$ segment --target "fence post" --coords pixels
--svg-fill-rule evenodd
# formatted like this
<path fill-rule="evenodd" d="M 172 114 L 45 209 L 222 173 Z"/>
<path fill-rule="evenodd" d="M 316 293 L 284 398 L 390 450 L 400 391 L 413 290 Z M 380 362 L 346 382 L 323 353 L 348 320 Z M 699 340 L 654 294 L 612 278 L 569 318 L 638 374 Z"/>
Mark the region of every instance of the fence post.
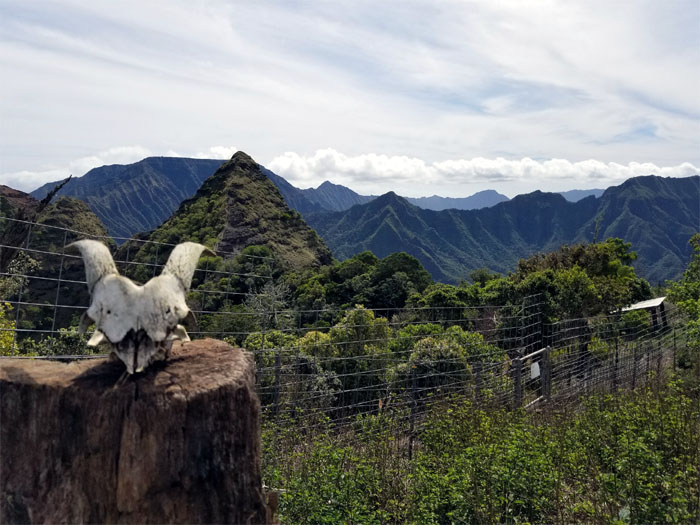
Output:
<path fill-rule="evenodd" d="M 613 385 L 613 391 L 617 392 L 619 385 L 619 339 L 617 336 L 615 339 L 615 349 L 614 362 Z"/>
<path fill-rule="evenodd" d="M 674 373 L 676 369 L 676 328 L 674 325 L 673 330 L 673 338 L 672 355 L 673 363 L 672 361 L 673 368 Z"/>
<path fill-rule="evenodd" d="M 513 408 L 516 409 L 520 408 L 522 405 L 523 396 L 522 385 L 522 360 L 520 356 L 513 361 L 514 368 L 515 382 L 514 393 Z"/>
<path fill-rule="evenodd" d="M 411 370 L 411 402 L 409 428 L 409 440 L 408 459 L 412 461 L 413 452 L 415 420 L 415 416 L 417 405 L 416 371 L 415 364 Z"/>
<path fill-rule="evenodd" d="M 262 374 L 264 355 L 266 343 L 266 335 L 265 330 L 263 327 L 261 341 L 260 358 L 257 363 L 256 378 L 256 384 L 259 388 L 262 383 Z"/>
<path fill-rule="evenodd" d="M 540 373 L 541 374 L 542 394 L 548 403 L 551 399 L 552 373 L 552 366 L 550 356 L 550 347 L 545 347 L 543 353 L 541 363 L 542 369 Z"/>
<path fill-rule="evenodd" d="M 660 386 L 661 382 L 662 361 L 663 351 L 661 340 L 661 335 L 657 342 L 657 386 Z"/>
<path fill-rule="evenodd" d="M 632 389 L 633 391 L 636 387 L 637 364 L 637 344 L 635 341 L 632 345 L 633 351 L 633 355 L 632 364 L 633 368 L 632 373 Z"/>
<path fill-rule="evenodd" d="M 16 352 L 17 338 L 18 331 L 20 327 L 20 311 L 22 303 L 22 297 L 24 285 L 24 279 L 22 279 L 19 286 L 17 302 L 17 309 L 15 319 L 15 323 L 13 332 L 12 351 Z M 31 235 L 32 233 L 32 225 L 30 225 L 27 235 L 25 246 L 25 250 L 29 249 Z M 19 252 L 19 246 L 18 249 Z"/>
<path fill-rule="evenodd" d="M 274 414 L 278 415 L 279 411 L 280 389 L 281 363 L 281 358 L 280 349 L 276 347 L 275 352 L 275 377 L 274 396 L 273 400 L 274 406 Z"/>
<path fill-rule="evenodd" d="M 64 234 L 61 256 L 58 279 L 54 304 L 53 318 L 52 321 L 51 334 L 53 337 L 54 331 L 55 333 L 57 315 L 59 298 L 60 298 L 60 290 L 62 279 L 62 275 L 64 263 L 65 253 L 65 249 L 68 231 L 66 230 Z"/>

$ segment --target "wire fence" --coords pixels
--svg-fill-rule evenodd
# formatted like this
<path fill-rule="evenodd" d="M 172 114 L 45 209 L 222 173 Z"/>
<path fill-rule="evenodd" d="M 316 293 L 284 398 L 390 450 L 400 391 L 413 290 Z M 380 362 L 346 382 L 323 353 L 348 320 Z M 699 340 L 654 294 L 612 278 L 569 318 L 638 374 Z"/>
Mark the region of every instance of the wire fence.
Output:
<path fill-rule="evenodd" d="M 266 421 L 284 421 L 306 431 L 351 423 L 361 415 L 387 414 L 404 425 L 410 441 L 426 412 L 442 400 L 467 399 L 476 404 L 532 409 L 565 405 L 586 394 L 636 387 L 661 378 L 676 365 L 678 351 L 686 344 L 685 319 L 672 307 L 657 316 L 642 310 L 631 316 L 618 311 L 605 316 L 544 323 L 542 297 L 533 295 L 517 305 L 467 307 L 378 309 L 327 307 L 309 310 L 287 309 L 288 289 L 272 280 L 274 260 L 268 257 L 218 252 L 216 258 L 205 258 L 195 273 L 188 303 L 199 319 L 198 327 L 188 329 L 190 336 L 222 338 L 255 354 L 256 384 Z M 120 272 L 142 283 L 160 272 L 173 245 L 132 238 L 118 246 L 108 238 L 40 223 L 31 223 L 0 217 L 0 350 L 15 357 L 66 359 L 102 357 L 91 353 L 77 332 L 78 319 L 89 303 L 82 260 L 66 246 L 82 237 L 104 241 L 110 248 Z M 23 237 L 11 233 L 21 229 Z"/>

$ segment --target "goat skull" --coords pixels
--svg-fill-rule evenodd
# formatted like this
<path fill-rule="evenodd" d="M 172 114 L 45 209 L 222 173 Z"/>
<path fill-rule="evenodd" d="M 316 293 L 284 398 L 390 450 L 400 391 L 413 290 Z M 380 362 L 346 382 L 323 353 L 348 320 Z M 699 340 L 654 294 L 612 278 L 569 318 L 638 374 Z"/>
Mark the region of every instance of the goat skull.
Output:
<path fill-rule="evenodd" d="M 91 298 L 90 306 L 81 318 L 80 332 L 84 333 L 92 320 L 96 325 L 96 330 L 88 342 L 88 346 L 96 346 L 102 343 L 110 344 L 112 352 L 125 364 L 128 374 L 142 371 L 151 363 L 168 357 L 173 341 L 178 340 L 188 341 L 189 337 L 184 327 L 178 323 L 192 314 L 185 300 L 198 261 L 203 252 L 214 253 L 199 243 L 187 242 L 177 245 L 173 250 L 161 274 L 141 286 L 119 274 L 108 248 L 102 243 L 92 240 L 81 240 L 68 245 L 79 249 L 85 265 L 87 285 Z"/>

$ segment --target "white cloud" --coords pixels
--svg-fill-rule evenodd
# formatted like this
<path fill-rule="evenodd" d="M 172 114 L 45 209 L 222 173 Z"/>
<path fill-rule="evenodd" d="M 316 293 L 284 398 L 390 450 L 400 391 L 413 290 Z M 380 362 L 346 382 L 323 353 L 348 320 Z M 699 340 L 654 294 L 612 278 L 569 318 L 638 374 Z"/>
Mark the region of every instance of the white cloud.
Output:
<path fill-rule="evenodd" d="M 123 0 L 118 10 L 103 2 L 37 0 L 33 2 L 0 2 L 3 27 L 0 36 L 0 162 L 0 180 L 24 180 L 20 173 L 47 173 L 116 144 L 139 144 L 148 151 L 225 158 L 236 149 L 224 145 L 235 144 L 266 165 L 288 150 L 313 158 L 311 153 L 327 146 L 374 166 L 403 183 L 416 174 L 446 159 L 568 159 L 572 165 L 594 158 L 607 165 L 651 162 L 656 166 L 678 166 L 686 162 L 700 164 L 700 100 L 696 92 L 700 77 L 700 5 L 694 0 L 655 2 L 585 0 L 561 2 L 513 1 L 409 0 L 401 3 L 340 0 L 330 3 L 234 2 L 223 0 L 152 2 Z M 341 175 L 353 180 L 369 170 L 348 160 Z"/>
<path fill-rule="evenodd" d="M 229 159 L 239 150 L 235 147 L 223 146 L 213 146 L 209 148 L 205 151 L 196 153 L 192 158 L 213 159 Z"/>
<path fill-rule="evenodd" d="M 64 179 L 70 175 L 79 177 L 96 167 L 113 164 L 127 164 L 135 162 L 151 155 L 149 150 L 140 146 L 124 146 L 111 148 L 92 155 L 76 159 L 61 167 L 49 167 L 35 171 L 24 170 L 20 171 L 0 174 L 0 183 L 25 192 L 31 192 L 46 183 Z"/>
<path fill-rule="evenodd" d="M 362 194 L 380 194 L 391 191 L 410 197 L 437 195 L 462 198 L 484 189 L 495 189 L 509 196 L 536 190 L 549 191 L 563 191 L 573 189 L 603 188 L 621 183 L 628 178 L 652 174 L 673 177 L 684 177 L 700 174 L 700 168 L 688 162 L 672 166 L 633 162 L 622 164 L 589 159 L 576 162 L 563 159 L 535 160 L 527 157 L 519 159 L 493 158 L 450 159 L 434 162 L 415 157 L 386 155 L 373 153 L 348 155 L 331 148 L 325 148 L 308 155 L 288 151 L 263 164 L 299 188 L 316 187 L 325 180 L 344 185 Z M 0 183 L 29 192 L 45 183 L 63 179 L 69 175 L 80 176 L 95 167 L 111 164 L 128 164 L 155 154 L 141 146 L 117 147 L 71 161 L 62 167 L 50 167 L 43 170 L 0 174 Z M 234 147 L 216 145 L 192 154 L 170 151 L 163 153 L 164 156 L 228 159 L 238 150 Z"/>
<path fill-rule="evenodd" d="M 625 165 L 611 162 L 607 163 L 596 160 L 573 162 L 564 159 L 534 160 L 530 158 L 515 159 L 495 158 L 456 159 L 430 163 L 417 158 L 371 154 L 348 156 L 331 149 L 322 149 L 309 156 L 288 152 L 272 160 L 267 167 L 299 187 L 317 186 L 325 180 L 349 186 L 360 193 L 382 193 L 392 190 L 408 196 L 438 195 L 456 197 L 467 196 L 484 189 L 496 189 L 510 196 L 539 189 L 545 191 L 563 191 L 573 189 L 603 188 L 621 183 L 628 178 L 652 174 L 673 177 L 684 177 L 699 174 L 700 169 L 688 162 L 673 166 L 658 166 L 652 163 L 629 163 Z"/>

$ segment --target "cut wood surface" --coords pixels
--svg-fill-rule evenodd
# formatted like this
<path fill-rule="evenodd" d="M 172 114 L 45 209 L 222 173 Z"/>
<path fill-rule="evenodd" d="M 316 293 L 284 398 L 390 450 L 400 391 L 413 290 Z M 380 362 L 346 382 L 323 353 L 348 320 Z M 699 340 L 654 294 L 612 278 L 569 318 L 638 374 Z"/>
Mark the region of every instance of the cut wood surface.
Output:
<path fill-rule="evenodd" d="M 207 339 L 174 345 L 170 360 L 155 365 L 117 385 L 124 370 L 123 363 L 106 359 L 64 362 L 22 359 L 0 359 L 0 523 L 265 523 L 260 464 L 259 402 L 254 391 L 254 367 L 251 355 L 220 341 Z"/>

